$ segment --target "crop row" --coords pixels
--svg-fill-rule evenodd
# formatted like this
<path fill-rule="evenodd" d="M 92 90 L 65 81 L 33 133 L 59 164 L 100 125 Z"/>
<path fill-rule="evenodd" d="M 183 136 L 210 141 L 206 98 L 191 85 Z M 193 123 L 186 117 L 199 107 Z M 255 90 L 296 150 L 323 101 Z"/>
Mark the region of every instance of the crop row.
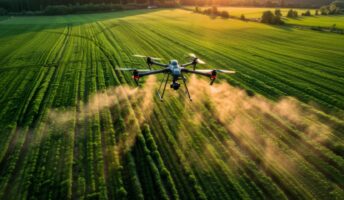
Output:
<path fill-rule="evenodd" d="M 186 18 L 181 21 L 176 20 L 164 11 L 127 18 L 92 21 L 91 15 L 89 23 L 61 24 L 41 24 L 33 26 L 24 26 L 30 33 L 14 36 L 25 41 L 16 53 L 9 44 L 4 47 L 9 53 L 1 63 L 5 67 L 0 69 L 0 124 L 1 128 L 0 147 L 0 198 L 7 199 L 214 199 L 298 199 L 321 198 L 326 200 L 343 196 L 343 169 L 341 121 L 339 117 L 328 113 L 342 110 L 342 80 L 335 77 L 341 63 L 335 60 L 325 63 L 324 54 L 334 58 L 342 55 L 339 47 L 332 46 L 321 50 L 319 44 L 301 45 L 312 40 L 307 38 L 307 32 L 295 30 L 295 35 L 307 41 L 289 42 L 289 36 L 278 30 L 261 25 L 233 21 L 230 31 L 213 23 L 202 23 L 192 31 L 184 25 L 194 20 L 211 20 L 204 16 L 195 16 L 184 11 L 175 10 Z M 302 124 L 296 124 L 291 120 L 272 113 L 263 113 L 255 107 L 235 113 L 225 113 L 229 118 L 222 118 L 217 115 L 217 105 L 209 98 L 198 98 L 190 104 L 183 92 L 167 91 L 164 104 L 153 98 L 148 111 L 141 106 L 146 97 L 141 95 L 142 90 L 132 88 L 131 73 L 119 73 L 114 67 L 145 67 L 144 60 L 133 58 L 131 54 L 144 54 L 166 58 L 182 58 L 187 52 L 194 52 L 216 67 L 236 69 L 238 73 L 234 76 L 221 76 L 230 83 L 247 90 L 248 94 L 260 93 L 275 100 L 284 95 L 293 95 L 306 102 L 312 100 L 325 107 L 326 113 L 314 108 L 303 119 Z M 313 116 L 317 116 L 316 125 L 332 124 L 335 129 L 329 131 L 326 141 L 315 140 L 307 131 L 307 124 L 315 122 Z M 237 30 L 235 26 L 242 27 L 258 26 L 267 32 L 251 33 L 250 28 Z M 239 118 L 244 122 L 233 130 L 233 121 Z M 164 19 L 164 23 L 155 23 L 160 16 Z M 22 67 L 26 64 L 37 63 L 32 67 Z M 329 36 L 330 43 L 338 36 Z M 71 20 L 86 16 L 71 16 Z M 103 106 L 105 101 L 112 106 Z M 37 65 L 51 63 L 56 65 Z M 37 44 L 42 44 L 33 51 Z M 14 34 L 19 30 L 11 30 Z M 322 37 L 316 33 L 314 37 Z"/>

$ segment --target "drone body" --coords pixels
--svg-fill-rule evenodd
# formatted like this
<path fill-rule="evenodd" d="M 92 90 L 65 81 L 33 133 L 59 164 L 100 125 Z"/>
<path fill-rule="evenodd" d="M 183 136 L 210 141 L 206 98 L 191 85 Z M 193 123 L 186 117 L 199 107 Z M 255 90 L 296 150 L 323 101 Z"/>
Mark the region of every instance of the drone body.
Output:
<path fill-rule="evenodd" d="M 177 60 L 170 60 L 168 64 L 163 64 L 155 61 L 161 59 L 157 58 L 138 55 L 133 56 L 146 58 L 146 62 L 149 68 L 150 69 L 143 69 L 123 68 L 119 68 L 116 70 L 127 71 L 132 71 L 133 75 L 133 78 L 137 85 L 139 85 L 139 79 L 145 76 L 157 74 L 165 74 L 162 80 L 158 92 L 158 96 L 162 102 L 164 94 L 168 82 L 171 75 L 172 81 L 170 87 L 175 90 L 179 89 L 181 84 L 177 81 L 181 79 L 183 82 L 190 101 L 192 101 L 191 96 L 187 87 L 186 79 L 183 73 L 196 74 L 208 77 L 211 80 L 210 85 L 212 85 L 216 78 L 218 72 L 232 74 L 236 71 L 206 69 L 198 70 L 195 69 L 197 64 L 206 64 L 198 58 L 193 54 L 190 54 L 191 62 L 180 65 Z M 151 70 L 151 65 L 156 65 L 164 68 L 160 70 Z M 193 70 L 186 69 L 189 66 L 193 66 Z M 163 86 L 162 93 L 160 92 Z"/>

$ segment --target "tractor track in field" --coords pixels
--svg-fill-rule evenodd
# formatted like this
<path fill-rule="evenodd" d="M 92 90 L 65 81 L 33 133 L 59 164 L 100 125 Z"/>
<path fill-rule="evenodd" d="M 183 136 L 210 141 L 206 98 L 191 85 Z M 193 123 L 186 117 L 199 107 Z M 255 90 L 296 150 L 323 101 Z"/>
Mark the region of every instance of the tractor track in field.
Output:
<path fill-rule="evenodd" d="M 62 34 L 66 35 L 70 37 L 77 37 L 89 41 L 95 45 L 105 56 L 114 69 L 116 68 L 116 63 L 114 63 L 114 58 L 116 62 L 116 60 L 109 52 L 109 50 L 105 49 L 105 48 L 100 42 L 95 39 L 91 38 L 92 37 L 82 35 L 66 33 L 56 32 L 51 31 L 47 31 L 45 32 L 57 34 Z M 104 29 L 100 32 L 96 33 L 96 35 L 100 34 L 110 29 Z M 116 72 L 117 76 L 118 75 L 117 73 L 119 72 Z"/>
<path fill-rule="evenodd" d="M 296 31 L 290 33 L 300 37 L 288 43 L 293 38 L 279 29 L 257 23 L 241 23 L 236 20 L 222 20 L 223 25 L 208 17 L 191 15 L 177 9 L 172 12 L 165 10 L 143 15 L 115 18 L 103 20 L 74 22 L 81 16 L 56 17 L 60 25 L 54 25 L 55 20 L 47 22 L 39 20 L 39 25 L 14 26 L 8 31 L 0 31 L 1 36 L 7 36 L 15 27 L 13 39 L 0 41 L 6 47 L 0 53 L 6 57 L 0 70 L 1 85 L 0 104 L 5 108 L 0 111 L 1 123 L 4 127 L 0 141 L 5 146 L 0 155 L 0 199 L 77 199 L 81 198 L 108 199 L 124 197 L 130 198 L 137 197 L 157 199 L 163 198 L 198 199 L 202 198 L 215 199 L 322 199 L 338 197 L 343 194 L 342 175 L 343 169 L 341 121 L 334 111 L 341 100 L 340 80 L 328 81 L 340 68 L 341 51 L 344 47 L 333 33 L 320 41 L 324 34 L 308 31 Z M 149 112 L 141 108 L 141 97 L 124 92 L 120 94 L 113 91 L 118 88 L 133 89 L 122 84 L 134 85 L 129 74 L 116 70 L 119 66 L 142 65 L 144 60 L 135 59 L 130 56 L 137 53 L 165 58 L 171 57 L 182 58 L 182 53 L 193 52 L 218 67 L 231 65 L 239 73 L 235 76 L 224 75 L 225 81 L 254 93 L 261 94 L 278 102 L 280 96 L 288 95 L 297 96 L 305 102 L 312 101 L 325 106 L 329 104 L 332 114 L 309 104 L 314 110 L 304 113 L 305 126 L 270 112 L 265 116 L 253 111 L 238 111 L 243 120 L 232 124 L 232 115 L 224 119 L 216 113 L 211 100 L 205 97 L 205 102 L 191 102 L 196 106 L 188 107 L 187 97 L 182 91 L 168 95 L 169 99 L 161 104 L 155 97 Z M 328 132 L 334 138 L 326 142 L 316 140 L 306 127 L 310 123 L 326 124 L 337 132 Z M 98 102 L 93 102 L 93 97 L 98 95 L 106 101 L 110 98 L 115 107 L 104 108 Z M 24 44 L 15 52 L 13 47 L 17 40 Z M 145 136 L 146 125 L 151 131 L 151 138 Z M 69 121 L 60 126 L 58 116 Z M 285 68 L 279 71 L 277 66 L 285 62 Z M 329 83 L 336 83 L 334 88 L 327 90 Z M 323 82 L 314 82 L 317 74 L 322 74 L 318 80 Z M 253 130 L 243 128 L 247 123 Z M 227 98 L 225 103 L 231 104 L 231 98 Z M 195 97 L 201 89 L 195 88 Z M 273 155 L 267 155 L 269 146 Z M 320 66 L 327 59 L 334 59 Z M 318 38 L 319 44 L 312 44 Z M 29 65 L 37 60 L 39 64 Z M 295 68 L 305 67 L 300 71 Z"/>

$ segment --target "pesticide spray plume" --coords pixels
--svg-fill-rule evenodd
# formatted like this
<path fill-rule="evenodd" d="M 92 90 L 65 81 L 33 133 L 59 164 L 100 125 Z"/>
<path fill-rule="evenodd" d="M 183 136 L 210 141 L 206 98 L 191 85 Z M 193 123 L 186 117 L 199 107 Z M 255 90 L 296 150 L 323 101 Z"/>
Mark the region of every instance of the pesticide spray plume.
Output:
<path fill-rule="evenodd" d="M 124 136 L 120 138 L 116 145 L 116 151 L 120 151 L 118 153 L 124 149 L 129 149 L 133 145 L 140 130 L 141 125 L 148 119 L 152 111 L 153 95 L 156 79 L 152 76 L 147 79 L 144 87 L 140 88 L 127 86 L 118 86 L 101 91 L 91 96 L 86 103 L 80 102 L 78 109 L 68 109 L 62 110 L 53 109 L 49 110 L 47 123 L 57 128 L 67 126 L 75 120 L 81 122 L 91 118 L 106 109 L 118 109 L 119 115 L 122 113 L 125 125 L 125 132 Z"/>
<path fill-rule="evenodd" d="M 224 126 L 232 138 L 242 147 L 252 150 L 253 153 L 258 153 L 265 166 L 272 165 L 290 173 L 295 173 L 296 160 L 303 159 L 296 155 L 294 159 L 290 159 L 283 149 L 280 144 L 281 133 L 283 137 L 294 137 L 290 134 L 290 130 L 296 130 L 297 135 L 294 140 L 301 143 L 306 142 L 310 144 L 317 143 L 323 143 L 329 140 L 332 134 L 329 126 L 319 121 L 316 115 L 310 114 L 313 112 L 304 108 L 303 104 L 294 98 L 290 97 L 285 97 L 277 102 L 274 102 L 258 95 L 251 97 L 243 90 L 232 86 L 227 83 L 223 82 L 210 86 L 206 80 L 198 79 L 194 76 L 191 76 L 189 86 L 190 91 L 193 96 L 194 103 L 189 105 L 190 109 L 195 113 L 201 107 L 210 104 L 210 112 L 213 113 L 214 118 Z M 290 144 L 283 144 L 285 147 Z M 291 149 L 296 151 L 300 149 Z"/>

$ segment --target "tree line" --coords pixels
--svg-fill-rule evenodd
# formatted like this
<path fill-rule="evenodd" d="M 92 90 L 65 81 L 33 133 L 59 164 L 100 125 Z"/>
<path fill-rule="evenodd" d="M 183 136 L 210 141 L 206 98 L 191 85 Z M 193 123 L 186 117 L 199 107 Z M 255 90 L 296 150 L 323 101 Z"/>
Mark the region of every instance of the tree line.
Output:
<path fill-rule="evenodd" d="M 63 10 L 61 14 L 65 14 L 63 12 L 68 12 L 72 10 L 77 11 L 105 11 L 113 9 L 131 9 L 146 8 L 150 5 L 153 5 L 161 7 L 173 7 L 177 5 L 177 2 L 174 0 L 0 0 L 0 10 L 4 10 L 10 12 L 35 11 L 45 11 L 49 6 L 51 11 L 52 9 L 59 10 Z"/>
<path fill-rule="evenodd" d="M 323 5 L 328 5 L 334 0 L 305 0 L 301 1 L 297 0 L 233 0 L 217 0 L 216 3 L 212 0 L 146 0 L 0 0 L 0 10 L 5 11 L 13 12 L 30 11 L 40 11 L 45 10 L 49 6 L 64 5 L 69 7 L 74 6 L 87 4 L 89 8 L 93 5 L 113 5 L 113 4 L 122 6 L 126 9 L 125 5 L 129 4 L 132 7 L 146 5 L 144 6 L 153 5 L 163 7 L 171 7 L 179 5 L 190 5 L 207 6 L 211 6 L 215 4 L 221 6 L 243 6 L 266 7 L 299 7 L 318 8 Z M 95 11 L 99 10 L 102 7 L 100 6 L 94 8 Z M 109 6 L 104 6 L 107 11 L 109 8 Z"/>
<path fill-rule="evenodd" d="M 215 0 L 217 1 L 209 0 L 182 0 L 179 2 L 183 5 L 188 5 L 207 6 L 211 6 L 215 5 L 222 6 L 242 6 L 263 7 L 281 7 L 314 8 L 319 8 L 320 6 L 329 4 L 334 1 L 332 0 Z"/>

